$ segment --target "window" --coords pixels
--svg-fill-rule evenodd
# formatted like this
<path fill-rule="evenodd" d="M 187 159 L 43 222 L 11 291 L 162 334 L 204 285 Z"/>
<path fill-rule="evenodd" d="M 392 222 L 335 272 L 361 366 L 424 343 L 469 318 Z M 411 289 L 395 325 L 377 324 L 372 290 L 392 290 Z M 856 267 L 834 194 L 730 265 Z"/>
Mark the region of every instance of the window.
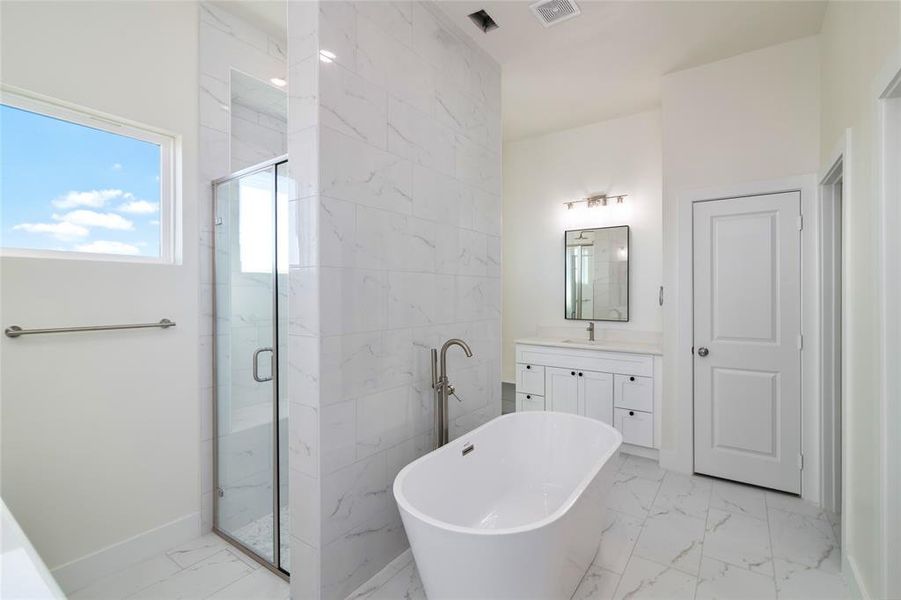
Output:
<path fill-rule="evenodd" d="M 0 102 L 0 218 L 0 244 L 4 255 L 168 262 L 173 260 L 173 205 L 175 141 L 173 137 L 119 120 L 4 90 Z"/>

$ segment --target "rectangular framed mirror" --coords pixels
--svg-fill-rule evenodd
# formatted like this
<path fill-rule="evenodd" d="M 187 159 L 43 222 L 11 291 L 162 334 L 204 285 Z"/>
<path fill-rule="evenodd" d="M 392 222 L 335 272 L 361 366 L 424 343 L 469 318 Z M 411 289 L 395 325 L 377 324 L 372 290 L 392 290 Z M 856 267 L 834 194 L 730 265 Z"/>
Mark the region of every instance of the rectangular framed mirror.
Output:
<path fill-rule="evenodd" d="M 613 227 L 572 230 L 565 232 L 565 318 L 571 320 L 587 320 L 629 322 L 629 259 L 630 227 L 625 225 Z"/>

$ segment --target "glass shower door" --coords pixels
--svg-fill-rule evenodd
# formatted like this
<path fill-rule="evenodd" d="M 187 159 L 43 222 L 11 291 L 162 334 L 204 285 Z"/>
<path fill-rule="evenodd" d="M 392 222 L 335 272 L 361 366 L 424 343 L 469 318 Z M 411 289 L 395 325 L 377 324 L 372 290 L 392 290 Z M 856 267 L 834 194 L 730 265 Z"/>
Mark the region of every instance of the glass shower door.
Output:
<path fill-rule="evenodd" d="M 279 439 L 277 423 L 287 416 L 279 414 L 278 391 L 278 333 L 277 204 L 276 164 L 270 164 L 217 184 L 215 191 L 216 214 L 215 237 L 215 363 L 216 377 L 215 524 L 217 530 L 276 567 L 288 568 L 280 556 L 280 540 Z"/>

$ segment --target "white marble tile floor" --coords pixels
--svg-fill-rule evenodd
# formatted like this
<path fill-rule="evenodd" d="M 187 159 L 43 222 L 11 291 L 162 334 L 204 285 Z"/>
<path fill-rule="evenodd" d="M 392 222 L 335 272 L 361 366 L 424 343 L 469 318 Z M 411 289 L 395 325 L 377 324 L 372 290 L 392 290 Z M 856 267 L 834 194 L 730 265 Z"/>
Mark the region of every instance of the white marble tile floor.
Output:
<path fill-rule="evenodd" d="M 289 584 L 215 534 L 207 534 L 198 538 L 106 577 L 68 595 L 71 600 L 198 600 L 202 599 L 267 600 L 288 600 L 290 596 Z"/>
<path fill-rule="evenodd" d="M 688 600 L 716 599 L 783 600 L 829 599 L 846 600 L 850 595 L 840 572 L 839 547 L 834 537 L 832 523 L 821 509 L 794 496 L 700 476 L 689 476 L 661 470 L 655 461 L 628 455 L 622 463 L 608 502 L 608 514 L 598 555 L 573 596 L 573 600 L 649 599 Z M 427 600 L 410 553 L 405 565 L 389 564 L 394 573 L 379 574 L 359 589 L 353 600 Z"/>
<path fill-rule="evenodd" d="M 608 514 L 598 555 L 573 596 L 573 600 L 606 600 L 658 598 L 673 600 L 740 599 L 766 600 L 848 599 L 848 589 L 840 573 L 840 549 L 834 536 L 832 523 L 823 511 L 797 497 L 699 476 L 688 476 L 662 470 L 651 460 L 630 456 L 621 461 L 614 492 L 608 498 Z M 288 600 L 288 584 L 214 534 L 208 534 L 101 580 L 68 596 L 73 600 L 176 599 L 229 599 Z M 425 593 L 409 551 L 352 594 L 353 600 L 426 600 Z"/>

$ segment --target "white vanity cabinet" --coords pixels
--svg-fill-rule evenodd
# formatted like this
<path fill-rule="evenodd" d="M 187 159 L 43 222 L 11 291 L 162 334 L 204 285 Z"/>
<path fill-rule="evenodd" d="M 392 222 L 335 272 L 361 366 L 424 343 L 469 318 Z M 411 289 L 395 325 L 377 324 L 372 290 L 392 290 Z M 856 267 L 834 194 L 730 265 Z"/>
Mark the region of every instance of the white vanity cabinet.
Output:
<path fill-rule="evenodd" d="M 621 432 L 625 443 L 634 447 L 650 449 L 659 447 L 659 435 L 661 355 L 651 345 L 621 344 L 622 350 L 618 350 L 614 344 L 600 345 L 567 342 L 531 341 L 516 342 L 516 410 L 546 410 L 584 415 L 610 424 Z"/>
<path fill-rule="evenodd" d="M 546 368 L 546 410 L 584 415 L 589 416 L 613 425 L 613 411 L 614 377 L 610 373 L 561 368 Z"/>

